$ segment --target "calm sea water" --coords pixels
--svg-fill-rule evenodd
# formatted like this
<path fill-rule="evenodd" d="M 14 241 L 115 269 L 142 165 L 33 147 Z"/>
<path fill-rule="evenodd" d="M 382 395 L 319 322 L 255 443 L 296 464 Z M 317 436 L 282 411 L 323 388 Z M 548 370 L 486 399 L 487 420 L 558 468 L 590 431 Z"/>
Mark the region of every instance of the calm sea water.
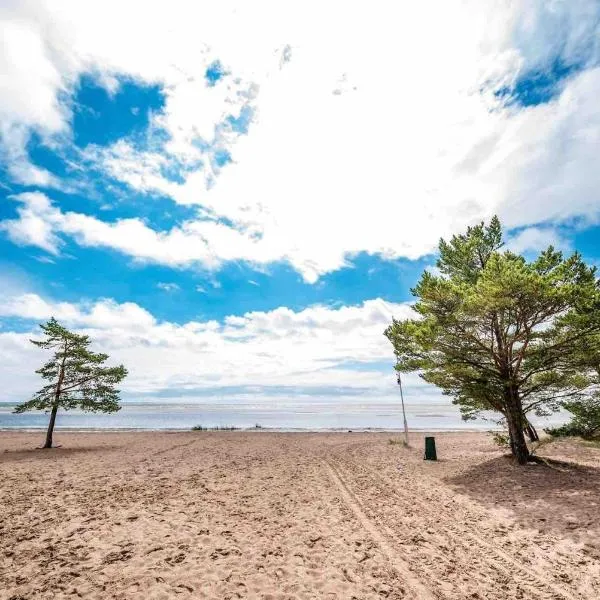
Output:
<path fill-rule="evenodd" d="M 195 425 L 212 426 L 233 426 L 241 428 L 254 428 L 257 424 L 266 429 L 289 430 L 351 430 L 370 429 L 395 430 L 403 427 L 401 407 L 398 403 L 347 403 L 331 402 L 313 403 L 288 403 L 268 406 L 249 403 L 221 404 L 207 403 L 173 403 L 124 402 L 120 411 L 109 415 L 88 413 L 77 411 L 59 412 L 57 419 L 57 429 L 98 429 L 189 430 Z M 406 406 L 408 423 L 411 429 L 431 430 L 492 429 L 495 425 L 489 421 L 481 420 L 465 422 L 461 420 L 458 410 L 452 406 L 436 404 L 410 404 Z M 32 412 L 21 414 L 13 414 L 14 405 L 0 402 L 0 429 L 44 429 L 48 422 L 48 415 L 43 412 Z M 557 423 L 565 421 L 561 415 L 556 415 L 550 420 L 537 420 L 536 425 L 545 426 L 550 422 Z"/>

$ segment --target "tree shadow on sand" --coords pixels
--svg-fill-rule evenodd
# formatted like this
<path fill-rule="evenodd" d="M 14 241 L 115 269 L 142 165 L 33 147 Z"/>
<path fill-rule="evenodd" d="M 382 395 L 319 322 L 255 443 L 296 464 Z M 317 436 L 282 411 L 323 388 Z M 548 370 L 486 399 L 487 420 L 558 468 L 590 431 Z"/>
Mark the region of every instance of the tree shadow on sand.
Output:
<path fill-rule="evenodd" d="M 13 450 L 7 449 L 0 451 L 0 464 L 4 463 L 17 462 L 23 460 L 54 460 L 58 458 L 93 452 L 101 452 L 109 450 L 118 450 L 120 446 L 113 446 L 100 445 L 96 446 L 74 447 L 54 447 L 50 449 L 44 449 L 39 447 L 35 447 L 24 449 L 17 449 Z"/>
<path fill-rule="evenodd" d="M 467 495 L 490 508 L 508 509 L 513 512 L 515 520 L 519 525 L 546 533 L 552 533 L 573 538 L 580 541 L 594 541 L 596 546 L 600 531 L 600 468 L 548 460 L 547 464 L 533 464 L 523 467 L 518 466 L 508 458 L 500 457 L 477 465 L 458 475 L 445 480 L 458 492 Z"/>

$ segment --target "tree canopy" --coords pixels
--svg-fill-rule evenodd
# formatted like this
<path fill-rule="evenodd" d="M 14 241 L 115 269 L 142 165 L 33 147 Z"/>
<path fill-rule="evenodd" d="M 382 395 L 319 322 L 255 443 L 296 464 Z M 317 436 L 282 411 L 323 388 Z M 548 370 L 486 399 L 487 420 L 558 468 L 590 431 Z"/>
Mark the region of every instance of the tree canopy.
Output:
<path fill-rule="evenodd" d="M 458 405 L 464 418 L 471 418 L 485 410 L 496 411 L 507 421 L 513 455 L 523 464 L 529 455 L 523 432 L 527 424 L 527 413 L 547 414 L 558 409 L 563 402 L 577 400 L 586 394 L 595 383 L 589 357 L 599 356 L 600 306 L 600 288 L 594 267 L 587 266 L 578 253 L 566 257 L 550 246 L 531 262 L 510 250 L 503 250 L 502 227 L 496 216 L 490 223 L 469 227 L 466 233 L 439 243 L 438 275 L 425 271 L 412 293 L 418 299 L 414 305 L 415 319 L 394 320 L 384 333 L 393 345 L 399 372 L 418 371 L 424 380 L 437 386 Z"/>
<path fill-rule="evenodd" d="M 47 323 L 40 326 L 45 335 L 43 340 L 30 340 L 33 344 L 42 349 L 54 351 L 52 357 L 36 372 L 49 383 L 43 387 L 28 401 L 17 406 L 15 412 L 20 413 L 30 410 L 51 410 L 51 415 L 44 448 L 51 448 L 56 415 L 59 408 L 67 410 L 77 408 L 87 411 L 110 413 L 119 410 L 119 390 L 114 387 L 126 377 L 127 371 L 123 365 L 112 367 L 103 366 L 108 359 L 108 354 L 92 352 L 89 348 L 91 341 L 88 335 L 81 335 L 71 332 L 61 325 L 52 317 Z"/>

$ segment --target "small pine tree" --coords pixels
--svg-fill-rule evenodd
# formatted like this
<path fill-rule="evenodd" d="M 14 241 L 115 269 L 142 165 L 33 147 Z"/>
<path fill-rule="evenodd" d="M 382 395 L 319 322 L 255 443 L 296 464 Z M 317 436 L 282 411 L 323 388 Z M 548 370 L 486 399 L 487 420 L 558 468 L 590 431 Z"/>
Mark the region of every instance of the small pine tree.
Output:
<path fill-rule="evenodd" d="M 53 316 L 46 324 L 40 326 L 46 337 L 43 341 L 30 340 L 34 345 L 45 350 L 54 350 L 54 356 L 36 372 L 50 382 L 35 394 L 32 399 L 17 406 L 14 412 L 21 413 L 31 410 L 50 410 L 50 418 L 44 448 L 51 448 L 56 417 L 59 407 L 66 410 L 79 408 L 85 411 L 110 413 L 120 410 L 119 402 L 119 390 L 114 387 L 127 376 L 127 371 L 123 365 L 112 367 L 103 366 L 108 358 L 106 354 L 92 352 L 88 348 L 91 342 L 88 336 L 73 333 L 61 326 Z"/>
<path fill-rule="evenodd" d="M 600 394 L 595 394 L 597 395 L 571 402 L 565 402 L 562 406 L 574 416 L 570 422 L 560 427 L 544 429 L 546 432 L 554 436 L 580 436 L 585 439 L 590 439 L 600 435 Z"/>

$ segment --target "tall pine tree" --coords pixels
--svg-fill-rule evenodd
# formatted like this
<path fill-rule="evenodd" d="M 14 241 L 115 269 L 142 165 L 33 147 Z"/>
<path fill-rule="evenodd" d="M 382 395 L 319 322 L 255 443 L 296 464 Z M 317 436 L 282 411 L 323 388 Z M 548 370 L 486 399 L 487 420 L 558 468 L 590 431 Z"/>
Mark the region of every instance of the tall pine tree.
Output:
<path fill-rule="evenodd" d="M 437 386 L 457 404 L 466 419 L 484 410 L 500 413 L 507 424 L 513 454 L 521 464 L 527 462 L 529 454 L 523 431 L 528 426 L 527 413 L 545 414 L 558 409 L 563 402 L 580 400 L 594 389 L 595 377 L 587 358 L 598 351 L 600 324 L 600 286 L 593 267 L 588 267 L 577 253 L 567 258 L 550 247 L 532 261 L 509 251 L 502 251 L 502 228 L 496 216 L 489 225 L 470 227 L 464 235 L 454 236 L 450 242 L 440 241 L 438 267 L 440 274 L 435 275 L 425 271 L 414 290 L 416 318 L 393 322 L 384 332 L 394 347 L 399 372 L 418 371 L 423 379 Z"/>
<path fill-rule="evenodd" d="M 56 417 L 59 407 L 66 410 L 79 408 L 85 411 L 110 413 L 120 410 L 119 401 L 119 391 L 114 387 L 126 377 L 127 371 L 123 365 L 112 367 L 103 366 L 109 356 L 101 353 L 95 353 L 89 350 L 91 342 L 88 336 L 73 333 L 61 326 L 53 316 L 46 324 L 40 326 L 46 337 L 41 341 L 31 340 L 33 344 L 40 348 L 53 351 L 53 357 L 36 372 L 49 382 L 28 401 L 17 406 L 14 412 L 19 413 L 31 410 L 50 410 L 50 418 L 44 448 L 51 448 Z"/>

